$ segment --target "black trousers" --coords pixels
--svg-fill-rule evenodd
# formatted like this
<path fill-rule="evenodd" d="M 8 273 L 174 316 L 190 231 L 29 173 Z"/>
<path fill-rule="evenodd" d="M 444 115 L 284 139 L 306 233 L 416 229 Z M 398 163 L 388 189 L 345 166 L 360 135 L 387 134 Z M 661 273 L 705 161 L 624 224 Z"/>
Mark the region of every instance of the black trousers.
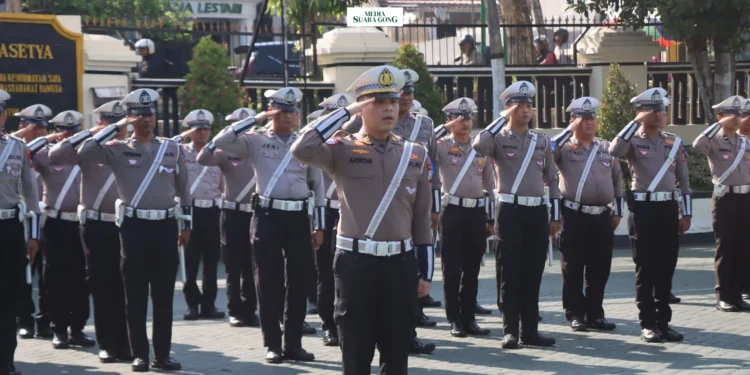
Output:
<path fill-rule="evenodd" d="M 249 230 L 253 214 L 235 210 L 223 209 L 221 213 L 221 246 L 226 272 L 226 290 L 228 302 L 228 314 L 233 317 L 245 319 L 254 314 L 257 308 L 257 302 L 255 285 L 253 273 L 252 252 Z"/>
<path fill-rule="evenodd" d="M 27 263 L 23 225 L 17 218 L 10 219 L 0 220 L 0 372 L 6 370 L 9 364 L 13 363 L 15 350 L 17 345 L 16 330 L 17 301 L 21 300 L 22 296 L 26 296 L 22 287 L 25 283 L 25 267 Z"/>
<path fill-rule="evenodd" d="M 93 297 L 94 311 L 94 322 L 97 342 L 101 350 L 106 350 L 118 353 L 130 353 L 130 347 L 127 332 L 127 325 L 125 305 L 125 292 L 120 271 L 121 262 L 119 229 L 114 223 L 95 220 L 87 220 L 81 227 L 81 234 L 86 258 L 88 283 Z"/>
<path fill-rule="evenodd" d="M 215 307 L 215 302 L 217 294 L 217 271 L 220 254 L 220 211 L 218 207 L 206 208 L 193 207 L 192 214 L 193 229 L 189 243 L 185 250 L 186 281 L 184 285 L 183 290 L 188 307 L 196 309 L 200 306 L 207 310 Z M 203 261 L 202 294 L 197 285 L 197 273 L 201 260 Z"/>
<path fill-rule="evenodd" d="M 327 208 L 325 216 L 326 223 L 326 227 L 323 244 L 315 252 L 315 256 L 317 272 L 317 298 L 318 312 L 322 322 L 322 329 L 337 332 L 337 328 L 334 319 L 335 286 L 333 272 L 333 259 L 335 251 L 335 246 L 336 228 L 339 218 L 339 211 L 336 209 Z"/>
<path fill-rule="evenodd" d="M 727 302 L 734 303 L 741 300 L 741 296 L 744 280 L 748 271 L 748 264 L 750 257 L 745 241 L 745 236 L 747 229 L 747 224 L 750 220 L 750 194 L 735 194 L 729 193 L 719 198 L 714 197 L 712 211 L 713 225 L 717 246 L 715 256 L 715 266 L 717 283 L 715 289 L 718 299 Z"/>
<path fill-rule="evenodd" d="M 481 262 L 486 246 L 486 215 L 483 207 L 467 208 L 448 204 L 443 211 L 441 218 L 441 227 L 440 236 L 442 243 L 442 268 L 444 284 L 445 308 L 448 321 L 466 324 L 474 321 L 478 286 L 478 277 L 480 270 Z"/>
<path fill-rule="evenodd" d="M 52 218 L 47 218 L 43 229 L 46 240 L 44 256 L 44 276 L 48 294 L 48 307 L 54 332 L 59 333 L 67 332 L 68 328 L 73 331 L 82 331 L 90 315 L 89 291 L 86 279 L 86 267 L 85 256 L 80 235 L 79 223 Z"/>
<path fill-rule="evenodd" d="M 153 324 L 152 335 L 155 358 L 160 360 L 168 358 L 171 348 L 173 312 L 173 299 L 178 263 L 178 229 L 176 220 L 172 218 L 161 220 L 146 220 L 126 217 L 120 227 L 121 253 L 121 270 L 125 291 L 128 332 L 132 354 L 138 358 L 149 359 L 149 346 L 146 329 L 149 290 L 150 288 L 153 307 Z"/>
<path fill-rule="evenodd" d="M 31 267 L 32 275 L 38 275 L 37 282 L 37 287 L 38 291 L 37 298 L 38 311 L 35 306 L 33 296 L 33 284 L 26 284 L 25 282 L 20 286 L 21 290 L 20 299 L 18 303 L 18 326 L 32 329 L 35 323 L 39 327 L 50 327 L 48 308 L 47 307 L 46 288 L 43 275 L 43 268 L 44 264 L 43 255 L 45 251 L 46 241 L 42 238 L 39 245 L 39 251 Z"/>
<path fill-rule="evenodd" d="M 257 205 L 251 223 L 250 234 L 253 247 L 254 271 L 264 346 L 273 349 L 282 348 L 282 337 L 279 325 L 279 317 L 283 316 L 284 331 L 283 336 L 284 349 L 295 349 L 301 347 L 301 333 L 302 323 L 306 314 L 306 291 L 309 273 L 308 268 L 314 263 L 311 245 L 310 220 L 306 210 L 294 212 L 263 208 Z"/>
<path fill-rule="evenodd" d="M 610 273 L 613 251 L 613 240 L 614 234 L 611 212 L 607 211 L 599 215 L 592 215 L 562 207 L 562 224 L 560 244 L 562 279 L 562 300 L 566 319 L 570 321 L 574 319 L 586 319 L 591 322 L 604 317 L 603 302 L 605 289 Z"/>
<path fill-rule="evenodd" d="M 679 244 L 678 229 L 679 225 L 677 201 L 649 202 L 635 201 L 631 212 L 628 218 L 628 227 L 634 262 L 636 266 L 636 303 L 639 310 L 640 325 L 645 328 L 664 327 L 671 321 L 672 313 L 669 303 L 669 296 L 671 292 L 672 280 L 678 258 Z"/>
<path fill-rule="evenodd" d="M 499 291 L 498 306 L 503 314 L 503 322 L 504 334 L 523 335 L 532 335 L 538 333 L 538 319 L 539 313 L 538 300 L 542 275 L 544 270 L 547 251 L 549 226 L 547 208 L 543 206 L 532 207 L 500 202 L 497 207 L 495 234 L 496 238 L 495 245 L 497 290 Z"/>
<path fill-rule="evenodd" d="M 370 367 L 376 345 L 380 353 L 380 374 L 406 374 L 408 370 L 408 359 L 415 323 L 413 308 L 416 304 L 417 277 L 418 265 L 413 251 L 390 257 L 379 257 L 338 250 L 334 258 L 335 291 L 336 295 L 335 320 L 338 326 L 343 362 L 343 374 L 370 374 Z"/>

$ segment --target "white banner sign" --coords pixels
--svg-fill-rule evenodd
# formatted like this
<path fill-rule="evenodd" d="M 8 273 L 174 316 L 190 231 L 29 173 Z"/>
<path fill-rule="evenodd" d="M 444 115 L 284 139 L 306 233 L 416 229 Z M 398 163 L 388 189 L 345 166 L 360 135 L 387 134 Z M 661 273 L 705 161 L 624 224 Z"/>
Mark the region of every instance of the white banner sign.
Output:
<path fill-rule="evenodd" d="M 176 3 L 177 9 L 191 13 L 193 17 L 200 18 L 225 18 L 246 19 L 254 15 L 255 11 L 253 3 L 244 3 L 240 1 L 213 1 L 209 2 L 197 1 L 180 1 Z"/>
<path fill-rule="evenodd" d="M 347 8 L 347 27 L 402 27 L 404 23 L 403 18 L 404 13 L 402 8 L 390 8 L 358 7 L 360 8 Z"/>

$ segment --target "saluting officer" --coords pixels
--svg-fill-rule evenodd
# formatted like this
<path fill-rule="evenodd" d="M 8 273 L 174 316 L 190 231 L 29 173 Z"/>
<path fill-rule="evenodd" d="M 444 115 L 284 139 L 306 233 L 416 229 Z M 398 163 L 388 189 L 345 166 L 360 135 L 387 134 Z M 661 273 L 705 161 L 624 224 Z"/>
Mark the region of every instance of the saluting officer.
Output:
<path fill-rule="evenodd" d="M 609 154 L 609 142 L 595 137 L 598 127 L 596 115 L 600 102 L 592 97 L 583 97 L 573 101 L 566 111 L 571 113 L 571 123 L 568 128 L 553 138 L 555 160 L 560 172 L 560 187 L 563 200 L 561 210 L 562 223 L 560 247 L 561 255 L 563 309 L 573 331 L 585 331 L 589 328 L 599 330 L 614 330 L 616 326 L 605 319 L 603 304 L 605 288 L 610 273 L 613 251 L 614 232 L 622 216 L 622 176 L 619 161 Z"/>
<path fill-rule="evenodd" d="M 21 139 L 0 133 L 0 207 L 0 285 L 0 347 L 0 374 L 15 374 L 14 353 L 17 345 L 16 336 L 16 316 L 18 303 L 29 298 L 25 289 L 24 268 L 29 262 L 33 263 L 39 248 L 39 234 L 38 218 L 39 212 L 37 191 L 35 178 L 32 173 L 32 162 L 26 145 Z M 7 118 L 4 112 L 5 103 L 12 97 L 6 92 L 0 89 L 0 130 L 4 127 Z"/>
<path fill-rule="evenodd" d="M 738 131 L 738 133 L 750 139 L 750 100 L 744 99 L 743 101 L 740 124 Z M 742 298 L 745 300 L 750 300 L 750 273 L 744 273 L 742 284 Z M 750 269 L 750 257 L 746 257 L 744 265 L 745 269 Z M 748 160 L 750 163 L 750 157 Z"/>
<path fill-rule="evenodd" d="M 73 136 L 81 127 L 82 114 L 73 110 L 61 112 L 50 121 L 54 126 L 57 133 L 32 141 L 29 145 L 35 168 L 41 175 L 44 183 L 44 193 L 41 226 L 46 240 L 44 252 L 44 277 L 48 292 L 50 319 L 53 325 L 54 336 L 52 344 L 55 349 L 67 349 L 69 345 L 84 346 L 94 346 L 95 341 L 82 332 L 89 317 L 89 292 L 86 277 L 86 263 L 80 233 L 77 209 L 81 182 L 80 169 L 77 165 L 60 165 L 51 160 L 48 154 L 53 144 Z M 31 112 L 26 116 L 32 116 Z"/>
<path fill-rule="evenodd" d="M 82 183 L 80 203 L 77 211 L 79 216 L 82 242 L 86 257 L 87 275 L 94 302 L 94 320 L 97 341 L 100 349 L 99 360 L 103 363 L 111 363 L 120 360 L 132 361 L 125 314 L 125 297 L 120 270 L 120 250 L 119 231 L 115 223 L 115 203 L 118 198 L 118 193 L 114 184 L 115 178 L 110 167 L 102 163 L 98 163 L 86 158 L 79 158 L 73 144 L 78 144 L 106 126 L 121 120 L 126 113 L 119 101 L 111 101 L 94 110 L 99 117 L 98 126 L 78 133 L 62 142 L 57 143 L 49 152 L 49 159 L 57 165 L 77 165 L 80 169 Z M 117 135 L 118 139 L 123 139 L 127 135 L 123 132 Z"/>
<path fill-rule="evenodd" d="M 545 136 L 529 130 L 528 125 L 532 118 L 533 108 L 532 100 L 536 88 L 528 81 L 518 81 L 506 89 L 501 96 L 501 100 L 505 101 L 507 117 L 499 117 L 476 137 L 473 144 L 474 150 L 493 159 L 498 183 L 499 200 L 495 223 L 495 248 L 498 291 L 498 306 L 503 314 L 504 337 L 500 346 L 505 349 L 517 349 L 519 343 L 535 346 L 550 346 L 555 344 L 555 339 L 540 335 L 538 331 L 538 296 L 547 253 L 548 236 L 557 232 L 559 227 L 559 193 L 557 172 L 551 146 Z M 549 187 L 551 208 L 549 221 L 544 196 L 544 185 Z"/>
<path fill-rule="evenodd" d="M 487 235 L 494 232 L 494 218 L 491 212 L 494 207 L 494 196 L 489 195 L 494 189 L 494 176 L 491 168 L 487 164 L 487 156 L 478 155 L 472 148 L 472 139 L 470 135 L 473 125 L 473 112 L 477 109 L 472 99 L 463 97 L 453 101 L 443 108 L 449 122 L 445 125 L 453 133 L 447 137 L 437 141 L 436 162 L 439 167 L 442 181 L 442 200 L 444 207 L 441 218 L 440 233 L 446 314 L 451 326 L 450 334 L 455 337 L 466 337 L 466 335 L 488 335 L 491 330 L 481 328 L 476 324 L 475 309 L 477 304 L 478 278 L 481 262 L 485 252 Z"/>
<path fill-rule="evenodd" d="M 681 341 L 684 336 L 667 325 L 671 320 L 672 312 L 668 302 L 679 251 L 679 236 L 689 229 L 692 213 L 692 206 L 686 157 L 681 138 L 673 134 L 661 131 L 661 127 L 666 123 L 666 107 L 670 103 L 663 88 L 652 88 L 631 99 L 631 103 L 635 103 L 637 114 L 635 120 L 626 125 L 610 145 L 610 154 L 616 158 L 626 157 L 632 177 L 632 210 L 627 220 L 636 270 L 636 298 L 641 328 L 641 338 L 646 342 Z M 682 219 L 678 218 L 680 201 L 682 202 Z"/>
<path fill-rule="evenodd" d="M 231 327 L 260 326 L 260 321 L 256 314 L 257 302 L 255 284 L 253 274 L 252 251 L 249 233 L 250 224 L 253 214 L 251 199 L 251 190 L 255 187 L 256 179 L 253 168 L 246 159 L 219 149 L 211 142 L 200 150 L 196 160 L 201 166 L 217 167 L 221 170 L 223 181 L 222 209 L 220 218 L 221 246 L 226 272 L 226 289 L 228 304 L 229 323 Z M 256 115 L 255 111 L 245 108 L 241 108 L 226 116 L 226 121 L 233 123 Z"/>
<path fill-rule="evenodd" d="M 122 250 L 122 262 L 121 269 L 125 290 L 129 340 L 134 358 L 132 369 L 136 372 L 146 372 L 149 368 L 149 346 L 146 330 L 146 318 L 149 288 L 152 294 L 154 359 L 151 363 L 152 367 L 164 370 L 177 370 L 181 368 L 180 363 L 170 358 L 174 286 L 178 265 L 178 245 L 188 245 L 191 227 L 188 218 L 191 211 L 188 178 L 183 154 L 176 141 L 154 136 L 155 118 L 155 103 L 159 96 L 156 91 L 149 89 L 138 89 L 128 94 L 120 103 L 127 108 L 128 117 L 100 131 L 93 137 L 94 141 L 83 144 L 78 151 L 79 157 L 110 166 L 114 174 L 120 199 L 116 203 L 117 223 L 120 227 L 120 238 Z M 118 132 L 125 132 L 128 124 L 133 125 L 134 135 L 126 140 L 111 140 Z M 176 218 L 183 218 L 182 231 L 178 234 L 178 224 Z M 175 198 L 179 198 L 181 206 L 176 205 Z M 73 148 L 79 145 L 71 142 Z"/>
<path fill-rule="evenodd" d="M 419 144 L 408 141 L 392 133 L 397 121 L 399 92 L 404 82 L 403 71 L 389 66 L 371 68 L 359 77 L 347 91 L 356 91 L 358 102 L 337 110 L 323 118 L 300 138 L 293 147 L 293 155 L 299 160 L 321 168 L 332 175 L 337 187 L 341 215 L 336 242 L 337 251 L 334 257 L 334 270 L 336 289 L 335 319 L 338 326 L 344 374 L 369 374 L 375 346 L 379 349 L 381 374 L 406 374 L 415 320 L 412 308 L 417 302 L 417 295 L 427 295 L 432 277 L 432 232 L 430 227 L 431 173 L 427 150 Z M 357 133 L 340 138 L 333 136 L 342 124 L 361 109 L 362 127 Z M 412 252 L 416 248 L 417 256 Z"/>
<path fill-rule="evenodd" d="M 748 138 L 736 132 L 740 125 L 740 116 L 745 99 L 739 96 L 733 96 L 712 107 L 718 111 L 718 122 L 709 127 L 695 139 L 693 146 L 696 151 L 707 156 L 711 170 L 714 187 L 712 217 L 717 246 L 715 255 L 717 310 L 727 312 L 735 312 L 741 310 L 750 310 L 750 304 L 742 300 L 743 279 L 747 270 L 747 247 L 744 240 L 745 228 L 737 224 L 750 222 L 750 144 Z"/>
<path fill-rule="evenodd" d="M 309 168 L 304 164 L 292 159 L 289 149 L 298 136 L 293 130 L 299 123 L 299 103 L 302 97 L 302 91 L 287 87 L 279 90 L 269 90 L 264 93 L 271 103 L 271 110 L 233 124 L 214 138 L 213 142 L 217 147 L 247 160 L 254 169 L 257 177 L 256 192 L 253 198 L 255 214 L 251 221 L 250 236 L 253 247 L 254 267 L 261 325 L 265 347 L 269 347 L 265 360 L 270 363 L 279 363 L 284 359 L 306 361 L 314 361 L 314 355 L 304 350 L 301 345 L 301 333 L 305 312 L 306 289 L 309 273 L 307 268 L 313 262 L 311 246 L 316 249 L 322 242 L 322 220 L 318 216 L 315 220 L 316 227 L 311 239 L 308 211 L 309 182 L 322 181 L 320 170 Z M 258 122 L 269 116 L 273 119 L 269 127 L 245 133 Z M 323 199 L 321 191 L 316 197 L 316 206 L 323 206 Z M 279 321 L 283 311 L 283 350 Z M 322 210 L 314 208 L 313 212 L 317 216 Z"/>

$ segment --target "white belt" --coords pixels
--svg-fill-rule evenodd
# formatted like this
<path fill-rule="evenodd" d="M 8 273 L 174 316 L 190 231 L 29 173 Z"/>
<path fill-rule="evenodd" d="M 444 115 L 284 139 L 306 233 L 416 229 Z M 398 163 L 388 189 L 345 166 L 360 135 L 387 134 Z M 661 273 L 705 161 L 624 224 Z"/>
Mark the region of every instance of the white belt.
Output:
<path fill-rule="evenodd" d="M 471 198 L 463 198 L 451 196 L 447 200 L 447 204 L 450 205 L 458 206 L 466 208 L 470 208 L 483 207 L 485 206 L 485 198 L 479 198 L 475 199 Z"/>
<path fill-rule="evenodd" d="M 167 209 L 160 210 L 134 209 L 133 207 L 123 206 L 124 211 L 124 215 L 128 217 L 135 217 L 139 219 L 150 220 L 162 220 L 168 218 L 174 217 L 175 213 L 175 209 L 174 207 Z"/>
<path fill-rule="evenodd" d="M 675 196 L 673 192 L 654 192 L 650 193 L 646 192 L 634 192 L 633 195 L 635 201 L 653 201 L 658 202 L 674 200 Z"/>
<path fill-rule="evenodd" d="M 52 209 L 46 209 L 46 216 L 49 218 L 54 218 L 67 221 L 71 221 L 75 222 L 79 221 L 77 212 L 64 212 Z"/>
<path fill-rule="evenodd" d="M 216 199 L 193 199 L 193 205 L 194 207 L 203 208 L 221 207 L 221 204 L 222 200 L 218 198 Z"/>
<path fill-rule="evenodd" d="M 536 206 L 540 206 L 544 204 L 544 197 L 533 197 L 519 196 L 515 196 L 511 194 L 506 194 L 502 193 L 497 195 L 500 202 L 508 203 L 512 203 L 524 206 L 530 206 L 534 207 Z"/>
<path fill-rule="evenodd" d="M 566 200 L 564 200 L 563 203 L 564 207 L 584 213 L 592 215 L 599 215 L 609 210 L 609 206 L 589 206 Z"/>
<path fill-rule="evenodd" d="M 404 252 L 408 252 L 412 250 L 412 240 L 410 238 L 403 241 L 377 241 L 361 239 L 357 240 L 357 247 L 356 252 L 358 253 L 376 256 L 386 256 L 386 257 L 398 255 Z M 336 248 L 346 251 L 355 252 L 354 247 L 354 239 L 338 236 L 336 238 Z"/>
<path fill-rule="evenodd" d="M 327 199 L 327 207 L 331 209 L 336 209 L 337 211 L 340 207 L 340 204 L 338 200 Z"/>
<path fill-rule="evenodd" d="M 0 209 L 0 220 L 3 220 L 16 218 L 17 214 L 17 209 Z"/>
<path fill-rule="evenodd" d="M 745 194 L 750 193 L 750 185 L 739 185 L 737 186 L 730 186 L 730 191 L 734 194 Z"/>
<path fill-rule="evenodd" d="M 231 201 L 223 201 L 222 206 L 224 209 L 241 211 L 244 212 L 251 213 L 253 212 L 252 205 L 249 203 L 239 203 Z"/>
<path fill-rule="evenodd" d="M 84 215 L 87 220 L 96 220 L 106 222 L 110 222 L 114 223 L 116 219 L 116 215 L 112 213 L 102 213 L 92 210 L 83 210 Z"/>
<path fill-rule="evenodd" d="M 258 196 L 258 204 L 262 207 L 267 208 L 271 208 L 284 211 L 303 211 L 306 207 L 307 199 L 303 200 L 283 200 L 270 198 L 262 196 Z"/>

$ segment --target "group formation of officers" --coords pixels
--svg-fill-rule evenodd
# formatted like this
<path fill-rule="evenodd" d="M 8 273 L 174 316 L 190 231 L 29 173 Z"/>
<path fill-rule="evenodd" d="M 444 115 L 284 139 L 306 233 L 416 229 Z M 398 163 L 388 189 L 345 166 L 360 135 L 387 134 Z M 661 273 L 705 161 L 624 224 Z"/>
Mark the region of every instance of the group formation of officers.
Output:
<path fill-rule="evenodd" d="M 16 374 L 12 359 L 18 338 L 51 337 L 54 349 L 99 345 L 101 362 L 131 361 L 134 372 L 182 368 L 170 355 L 175 280 L 181 267 L 188 320 L 224 318 L 215 305 L 219 255 L 226 265 L 229 324 L 234 327 L 260 326 L 269 364 L 287 360 L 312 361 L 316 357 L 302 348 L 301 335 L 311 329 L 304 321 L 310 283 L 317 279 L 316 302 L 326 345 L 341 347 L 344 374 L 368 374 L 376 347 L 380 352 L 380 373 L 406 374 L 409 353 L 430 353 L 436 346 L 417 340 L 415 326 L 434 324 L 421 311 L 434 275 L 436 236 L 440 238 L 446 314 L 452 337 L 490 334 L 476 323 L 478 278 L 487 237 L 493 234 L 499 309 L 503 316 L 502 349 L 555 345 L 555 339 L 539 334 L 539 290 L 550 241 L 556 241 L 562 255 L 563 308 L 573 331 L 616 329 L 605 317 L 603 299 L 612 261 L 613 235 L 628 204 L 628 227 L 636 270 L 636 298 L 643 341 L 680 341 L 684 337 L 669 326 L 671 286 L 678 255 L 679 236 L 689 229 L 692 207 L 685 148 L 680 138 L 664 131 L 669 100 L 662 88 L 649 89 L 631 100 L 638 114 L 611 143 L 596 137 L 598 99 L 584 96 L 570 103 L 571 125 L 552 139 L 530 130 L 535 89 L 530 82 L 518 81 L 503 91 L 504 112 L 475 138 L 471 136 L 475 104 L 471 98 L 458 98 L 443 107 L 448 123 L 438 126 L 413 104 L 417 72 L 381 65 L 362 74 L 344 94 L 333 95 L 299 130 L 302 91 L 290 87 L 265 92 L 270 108 L 260 114 L 243 107 L 225 117 L 231 124 L 210 141 L 213 113 L 200 109 L 189 112 L 182 123 L 190 129 L 171 139 L 154 136 L 156 91 L 142 88 L 97 109 L 99 124 L 81 132 L 82 114 L 71 110 L 53 116 L 49 108 L 38 103 L 19 112 L 21 129 L 12 135 L 0 134 L 0 220 L 2 296 L 2 373 Z M 696 139 L 693 147 L 709 158 L 714 185 L 714 228 L 716 236 L 717 309 L 732 312 L 750 308 L 743 298 L 749 279 L 742 273 L 750 259 L 742 249 L 741 225 L 750 208 L 750 100 L 733 96 L 715 106 L 719 120 Z M 153 359 L 151 363 L 146 328 L 149 289 L 153 303 Z M 96 341 L 82 332 L 89 315 L 88 293 L 93 295 Z M 30 286 L 33 272 L 41 272 L 37 317 Z M 619 158 L 626 158 L 632 182 L 624 195 Z M 12 97 L 0 90 L 0 110 Z M 196 282 L 200 262 L 203 266 L 202 290 Z M 56 132 L 46 135 L 48 123 L 53 124 Z"/>

